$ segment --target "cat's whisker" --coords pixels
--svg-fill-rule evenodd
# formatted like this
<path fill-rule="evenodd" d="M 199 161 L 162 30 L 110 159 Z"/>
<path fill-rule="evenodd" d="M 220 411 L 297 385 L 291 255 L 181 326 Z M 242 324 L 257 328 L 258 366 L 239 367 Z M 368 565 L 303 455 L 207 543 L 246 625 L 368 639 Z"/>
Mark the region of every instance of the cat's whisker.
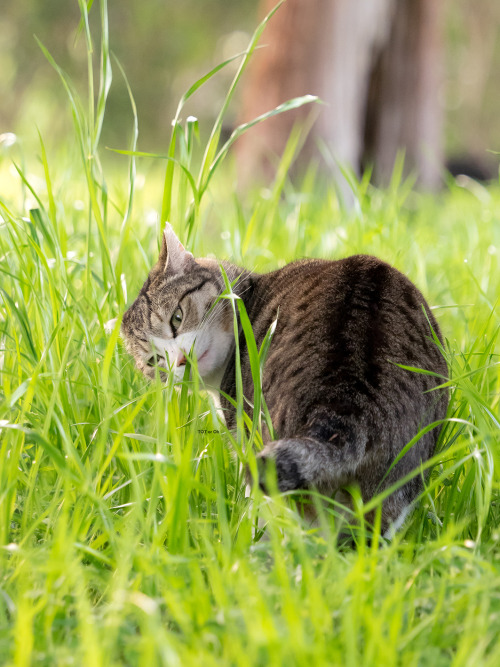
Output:
<path fill-rule="evenodd" d="M 214 305 L 204 317 L 201 322 L 201 326 L 206 328 L 212 324 L 214 320 L 218 318 L 225 305 L 225 300 L 220 300 Z"/>

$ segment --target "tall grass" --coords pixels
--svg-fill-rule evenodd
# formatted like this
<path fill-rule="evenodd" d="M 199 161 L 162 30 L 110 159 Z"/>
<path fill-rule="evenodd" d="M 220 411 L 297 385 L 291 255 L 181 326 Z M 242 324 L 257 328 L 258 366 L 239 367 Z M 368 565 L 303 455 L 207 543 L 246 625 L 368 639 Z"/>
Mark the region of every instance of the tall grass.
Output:
<path fill-rule="evenodd" d="M 396 174 L 389 189 L 377 190 L 364 179 L 354 185 L 355 211 L 342 210 L 332 186 L 312 168 L 296 183 L 287 176 L 293 145 L 284 158 L 275 184 L 248 201 L 229 195 L 233 175 L 222 161 L 233 142 L 219 146 L 222 117 L 264 24 L 256 32 L 210 135 L 199 139 L 196 121 L 177 114 L 168 148 L 159 151 L 165 170 L 137 151 L 138 121 L 131 93 L 133 126 L 126 154 L 105 173 L 100 138 L 112 70 L 121 71 L 109 49 L 106 2 L 101 1 L 100 61 L 93 55 L 86 3 L 81 2 L 81 33 L 88 46 L 89 89 L 86 101 L 79 98 L 69 78 L 42 48 L 66 88 L 75 131 L 64 143 L 74 147 L 62 158 L 47 152 L 41 137 L 39 155 L 22 156 L 18 144 L 1 153 L 0 248 L 0 662 L 17 665 L 331 665 L 496 665 L 500 662 L 499 399 L 499 188 L 451 182 L 439 197 L 420 195 Z M 160 229 L 166 215 L 196 254 L 214 254 L 265 271 L 301 256 L 339 257 L 361 251 L 379 255 L 407 273 L 428 296 L 443 329 L 451 372 L 449 414 L 421 501 L 406 528 L 388 543 L 364 519 L 366 512 L 380 506 L 380 497 L 364 508 L 358 498 L 355 550 L 338 535 L 337 505 L 332 501 L 321 510 L 318 525 L 311 526 L 290 498 L 264 497 L 257 489 L 247 498 L 242 460 L 254 465 L 250 445 L 259 443 L 259 414 L 235 435 L 225 431 L 209 398 L 196 385 L 177 393 L 172 383 L 146 382 L 135 370 L 119 341 L 119 320 L 109 336 L 103 324 L 121 314 L 142 283 L 156 255 Z M 252 349 L 255 378 L 267 350 Z M 212 77 L 214 70 L 189 90 L 181 105 Z M 249 409 L 240 395 L 241 424 Z M 309 100 L 294 100 L 280 111 Z"/>

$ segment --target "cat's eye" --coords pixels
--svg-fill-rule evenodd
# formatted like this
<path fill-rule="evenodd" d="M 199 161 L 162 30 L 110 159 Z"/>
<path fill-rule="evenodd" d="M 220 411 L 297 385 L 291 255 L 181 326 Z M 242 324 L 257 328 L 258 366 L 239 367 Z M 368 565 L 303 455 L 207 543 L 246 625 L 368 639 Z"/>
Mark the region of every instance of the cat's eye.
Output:
<path fill-rule="evenodd" d="M 158 364 L 162 361 L 162 357 L 161 357 L 155 353 L 146 361 L 147 366 L 152 367 L 153 367 Z"/>
<path fill-rule="evenodd" d="M 182 323 L 183 315 L 182 311 L 180 307 L 178 307 L 172 316 L 171 321 L 171 325 L 174 330 L 178 329 L 181 323 Z"/>

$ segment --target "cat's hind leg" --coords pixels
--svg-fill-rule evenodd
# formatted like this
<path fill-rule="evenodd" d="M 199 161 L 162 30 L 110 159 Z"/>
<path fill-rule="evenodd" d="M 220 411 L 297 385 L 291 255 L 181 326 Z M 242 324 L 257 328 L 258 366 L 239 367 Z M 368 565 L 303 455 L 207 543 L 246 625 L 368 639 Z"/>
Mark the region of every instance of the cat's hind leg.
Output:
<path fill-rule="evenodd" d="M 277 484 L 280 492 L 317 487 L 327 487 L 336 488 L 354 475 L 356 468 L 364 456 L 368 439 L 366 430 L 360 421 L 351 415 L 335 415 L 323 408 L 315 411 L 306 425 L 297 436 L 279 439 L 268 444 L 259 454 L 258 459 L 261 486 L 265 491 L 267 464 L 272 460 L 276 466 Z"/>
<path fill-rule="evenodd" d="M 374 418 L 364 420 L 357 415 L 338 415 L 325 408 L 318 408 L 296 436 L 279 439 L 268 443 L 258 455 L 259 483 L 263 491 L 267 493 L 268 469 L 269 464 L 275 465 L 277 487 L 280 492 L 316 488 L 327 494 L 353 483 L 359 486 L 362 497 L 365 502 L 409 471 L 396 467 L 388 478 L 384 480 L 395 455 L 391 447 L 390 433 L 374 426 Z M 393 536 L 404 523 L 414 506 L 415 499 L 421 491 L 422 483 L 420 478 L 416 476 L 384 500 L 382 507 L 382 531 L 389 537 Z M 379 434 L 375 442 L 373 435 L 374 431 Z M 413 467 L 418 466 L 416 458 Z"/>

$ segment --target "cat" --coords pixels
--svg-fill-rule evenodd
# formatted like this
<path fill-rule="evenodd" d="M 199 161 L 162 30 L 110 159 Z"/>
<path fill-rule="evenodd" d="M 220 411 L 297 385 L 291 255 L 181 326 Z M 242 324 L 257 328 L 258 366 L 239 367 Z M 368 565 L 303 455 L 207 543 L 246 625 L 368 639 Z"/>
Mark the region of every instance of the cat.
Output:
<path fill-rule="evenodd" d="M 183 377 L 187 355 L 191 352 L 197 357 L 197 368 L 206 385 L 219 387 L 227 427 L 235 428 L 235 410 L 224 395 L 236 397 L 235 346 L 232 309 L 228 300 L 216 298 L 225 290 L 220 264 L 233 284 L 233 292 L 243 300 L 259 347 L 276 316 L 277 323 L 263 371 L 262 389 L 277 437 L 273 440 L 266 428 L 263 433 L 265 447 L 258 455 L 260 471 L 273 460 L 279 491 L 315 488 L 329 496 L 349 484 L 358 484 L 364 502 L 429 459 L 434 451 L 440 428 L 434 428 L 421 437 L 386 475 L 395 458 L 420 429 L 446 416 L 448 398 L 445 390 L 432 391 L 447 378 L 447 364 L 431 332 L 442 341 L 438 325 L 419 289 L 404 275 L 385 262 L 369 255 L 356 255 L 334 261 L 321 259 L 302 259 L 266 274 L 258 274 L 215 259 L 195 258 L 182 245 L 167 222 L 159 258 L 135 300 L 122 318 L 121 335 L 138 368 L 152 379 L 158 371 L 163 381 L 171 371 L 179 381 Z M 382 529 L 386 531 L 401 522 L 422 488 L 422 475 L 418 474 L 382 502 Z M 244 396 L 253 399 L 253 380 L 243 335 L 239 337 Z M 432 373 L 418 373 L 399 366 L 422 368 Z"/>

